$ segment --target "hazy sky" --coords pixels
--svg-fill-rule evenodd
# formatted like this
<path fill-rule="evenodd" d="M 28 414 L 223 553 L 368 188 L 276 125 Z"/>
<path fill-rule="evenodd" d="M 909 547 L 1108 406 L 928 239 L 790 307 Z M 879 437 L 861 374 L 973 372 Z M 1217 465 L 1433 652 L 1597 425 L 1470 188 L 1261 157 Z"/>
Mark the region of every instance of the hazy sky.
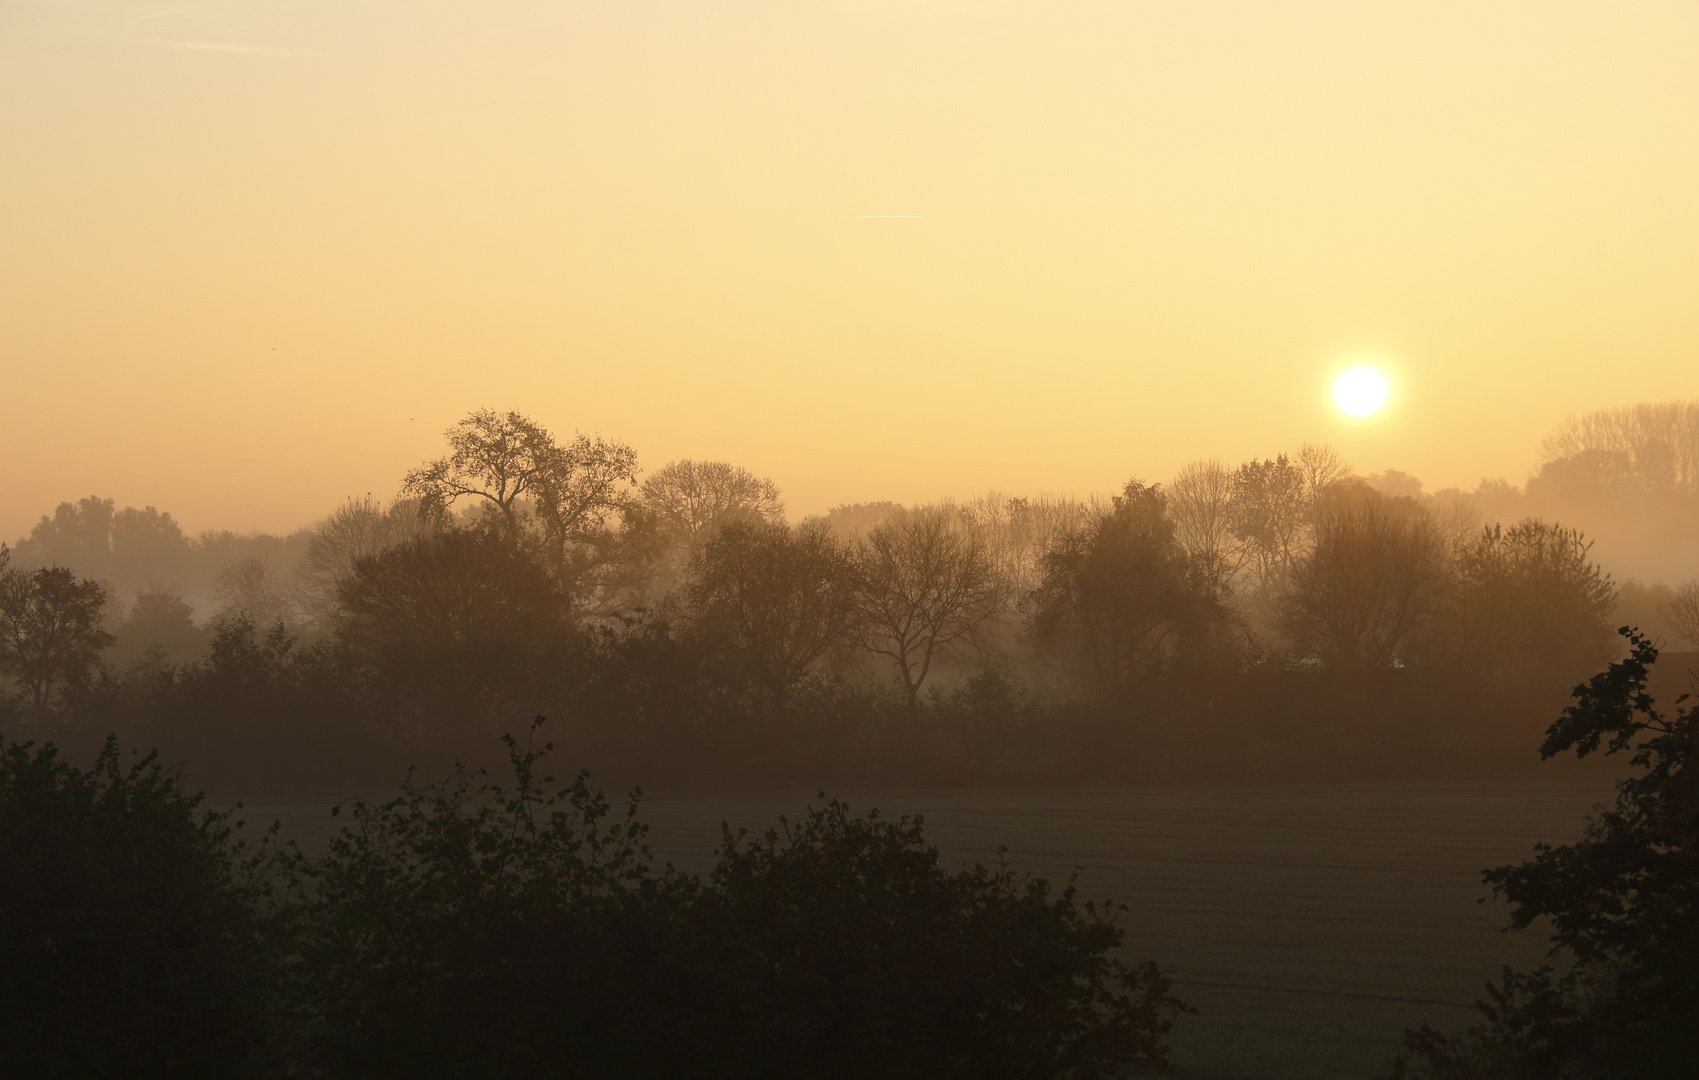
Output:
<path fill-rule="evenodd" d="M 774 477 L 796 516 L 847 501 L 1009 490 L 1104 491 L 1133 474 L 1157 480 L 1199 455 L 1237 460 L 1326 439 L 1364 471 L 1398 466 L 1437 486 L 1527 475 L 1543 433 L 1571 410 L 1699 393 L 1699 2 L 1414 2 L 636 2 L 0 2 L 0 538 L 14 538 L 60 499 L 95 493 L 170 510 L 189 526 L 282 529 L 317 518 L 348 494 L 393 494 L 403 470 L 438 451 L 442 429 L 475 406 L 517 407 L 561 431 L 595 431 L 632 443 L 648 468 L 680 456 L 726 459 Z M 1380 356 L 1394 383 L 1390 407 L 1370 421 L 1344 421 L 1326 397 L 1332 375 L 1360 356 Z"/>

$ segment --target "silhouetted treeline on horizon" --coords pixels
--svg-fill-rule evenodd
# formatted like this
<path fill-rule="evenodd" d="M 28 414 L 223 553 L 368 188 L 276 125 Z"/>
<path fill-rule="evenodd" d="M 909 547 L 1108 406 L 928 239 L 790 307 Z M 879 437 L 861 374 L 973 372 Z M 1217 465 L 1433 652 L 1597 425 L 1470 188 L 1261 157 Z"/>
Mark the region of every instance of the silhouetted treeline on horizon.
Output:
<path fill-rule="evenodd" d="M 408 473 L 395 503 L 353 502 L 291 538 L 185 537 L 168 515 L 91 498 L 61 507 L 8 555 L 0 595 L 6 730 L 40 730 L 86 750 L 108 731 L 194 762 L 201 780 L 223 790 L 319 790 L 392 777 L 404 764 L 478 755 L 496 733 L 546 714 L 580 761 L 649 783 L 717 785 L 1109 783 L 1385 777 L 1514 765 L 1572 684 L 1610 656 L 1612 628 L 1627 621 L 1699 644 L 1699 587 L 1617 585 L 1597 564 L 1581 532 L 1534 516 L 1482 524 L 1481 513 L 1517 501 L 1495 489 L 1428 496 L 1404 473 L 1361 478 L 1325 446 L 1236 466 L 1195 462 L 1164 486 L 1131 481 L 1111 500 L 985 498 L 912 507 L 863 503 L 790 526 L 774 484 L 728 464 L 676 461 L 642 478 L 629 446 L 580 435 L 563 442 L 521 414 L 477 411 L 449 432 L 447 454 Z M 1699 408 L 1681 404 L 1573 418 L 1549 441 L 1547 466 L 1518 498 L 1536 503 L 1544 483 L 1653 516 L 1692 513 L 1699 456 Z M 200 622 L 189 600 L 206 598 L 216 613 Z"/>

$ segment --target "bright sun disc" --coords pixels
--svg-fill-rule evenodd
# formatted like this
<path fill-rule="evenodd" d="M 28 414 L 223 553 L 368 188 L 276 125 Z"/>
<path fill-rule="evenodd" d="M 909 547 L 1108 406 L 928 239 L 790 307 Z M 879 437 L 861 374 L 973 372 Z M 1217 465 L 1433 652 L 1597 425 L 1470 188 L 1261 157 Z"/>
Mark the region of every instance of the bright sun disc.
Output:
<path fill-rule="evenodd" d="M 1384 376 L 1373 368 L 1360 366 L 1348 369 L 1338 376 L 1333 386 L 1333 398 L 1338 407 L 1344 412 L 1353 416 L 1367 416 L 1377 411 L 1384 403 L 1388 394 L 1388 385 Z"/>

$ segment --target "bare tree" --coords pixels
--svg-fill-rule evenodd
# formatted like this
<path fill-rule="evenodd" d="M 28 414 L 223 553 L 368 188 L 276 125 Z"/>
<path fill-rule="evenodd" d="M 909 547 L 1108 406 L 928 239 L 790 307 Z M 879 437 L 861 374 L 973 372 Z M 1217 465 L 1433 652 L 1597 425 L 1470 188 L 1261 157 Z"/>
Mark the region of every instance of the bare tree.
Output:
<path fill-rule="evenodd" d="M 318 624 L 326 627 L 334 622 L 338 606 L 338 589 L 351 578 L 357 561 L 424 534 L 429 529 L 417 500 L 397 500 L 386 507 L 371 499 L 352 499 L 313 526 L 307 547 L 293 573 L 291 594 L 299 609 Z"/>
<path fill-rule="evenodd" d="M 1326 515 L 1318 525 L 1314 544 L 1307 556 L 1296 562 L 1286 584 L 1280 627 L 1294 644 L 1331 664 L 1383 667 L 1397 659 L 1401 646 L 1440 610 L 1447 573 L 1444 543 L 1424 514 L 1396 514 L 1387 507 L 1373 502 Z"/>
<path fill-rule="evenodd" d="M 900 675 L 911 711 L 918 707 L 920 691 L 936 659 L 982 648 L 986 631 L 1003 609 L 1006 591 L 983 543 L 964 528 L 947 507 L 935 507 L 907 513 L 877 525 L 855 549 L 859 575 L 857 639 L 862 648 L 890 659 Z"/>
<path fill-rule="evenodd" d="M 1304 443 L 1299 447 L 1296 464 L 1302 476 L 1305 498 L 1313 507 L 1319 499 L 1322 492 L 1335 482 L 1352 475 L 1352 468 L 1328 444 Z"/>
<path fill-rule="evenodd" d="M 1175 537 L 1185 551 L 1197 581 L 1215 597 L 1225 596 L 1246 557 L 1246 547 L 1235 534 L 1233 516 L 1234 474 L 1219 459 L 1191 462 L 1182 467 L 1167 489 L 1167 511 L 1175 526 Z"/>
<path fill-rule="evenodd" d="M 1643 403 L 1570 415 L 1541 444 L 1546 465 L 1566 460 L 1592 460 L 1618 474 L 1613 481 L 1643 490 L 1672 486 L 1687 491 L 1699 489 L 1699 401 Z"/>
<path fill-rule="evenodd" d="M 771 480 L 760 478 L 743 468 L 727 463 L 684 459 L 662 466 L 642 482 L 641 495 L 644 507 L 655 516 L 662 531 L 684 547 L 693 550 L 722 526 L 734 520 L 776 523 L 784 520 L 784 509 L 777 486 Z"/>
<path fill-rule="evenodd" d="M 403 482 L 403 495 L 419 499 L 425 514 L 441 518 L 462 498 L 480 500 L 501 515 L 505 536 L 516 543 L 521 535 L 522 499 L 536 500 L 560 470 L 560 448 L 546 429 L 513 410 L 501 415 L 490 409 L 478 409 L 445 433 L 451 453 L 408 472 Z"/>
<path fill-rule="evenodd" d="M 267 560 L 259 557 L 246 557 L 227 564 L 213 578 L 211 596 L 217 607 L 216 616 L 222 619 L 232 619 L 244 615 L 257 627 L 266 628 L 279 621 L 290 621 L 295 614 L 292 599 Z"/>
<path fill-rule="evenodd" d="M 784 508 L 776 484 L 730 463 L 686 460 L 670 462 L 647 477 L 640 486 L 639 505 L 649 532 L 649 588 L 664 594 L 678 585 L 705 542 L 727 525 L 735 522 L 777 524 L 784 522 Z"/>
<path fill-rule="evenodd" d="M 1012 595 L 1025 595 L 1038 587 L 1043 577 L 1046 556 L 1062 538 L 1085 527 L 1110 509 L 1107 502 L 1096 499 L 1084 501 L 1070 497 L 1044 494 L 1033 497 L 1013 497 L 991 490 L 955 508 L 963 524 L 980 539 Z"/>
<path fill-rule="evenodd" d="M 481 503 L 497 516 L 501 533 L 512 546 L 530 546 L 539 551 L 566 593 L 581 610 L 598 610 L 626 570 L 634 548 L 626 534 L 626 514 L 634 508 L 636 453 L 624 444 L 578 434 L 566 445 L 559 444 L 545 428 L 516 412 L 499 414 L 485 408 L 472 414 L 446 433 L 451 453 L 406 474 L 402 494 L 417 498 L 427 518 L 442 521 L 461 498 Z"/>
<path fill-rule="evenodd" d="M 1695 648 L 1699 648 L 1699 578 L 1682 584 L 1673 589 L 1669 598 L 1659 605 L 1659 613 L 1682 638 Z"/>
<path fill-rule="evenodd" d="M 441 517 L 461 499 L 478 500 L 500 515 L 504 536 L 517 544 L 526 534 L 528 508 L 534 508 L 544 538 L 556 549 L 581 541 L 583 533 L 606 527 L 610 517 L 622 510 L 628 497 L 626 489 L 635 484 L 636 453 L 625 445 L 579 434 L 568 445 L 560 445 L 547 429 L 513 410 L 503 414 L 481 408 L 446 432 L 451 453 L 409 472 L 403 482 L 403 496 L 418 498 L 425 515 Z"/>

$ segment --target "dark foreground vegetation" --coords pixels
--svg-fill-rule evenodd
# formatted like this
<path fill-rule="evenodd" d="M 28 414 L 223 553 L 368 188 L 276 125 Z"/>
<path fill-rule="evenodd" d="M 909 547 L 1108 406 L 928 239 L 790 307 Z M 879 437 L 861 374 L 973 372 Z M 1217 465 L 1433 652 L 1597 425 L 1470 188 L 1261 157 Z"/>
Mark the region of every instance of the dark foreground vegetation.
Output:
<path fill-rule="evenodd" d="M 321 792 L 384 782 L 410 763 L 489 762 L 496 737 L 547 714 L 555 738 L 597 773 L 677 786 L 874 786 L 1357 779 L 1532 766 L 1531 747 L 1568 686 L 1608 659 L 1613 622 L 1656 618 L 1699 641 L 1699 589 L 1660 591 L 1614 583 L 1577 530 L 1530 515 L 1501 492 L 1438 498 L 1400 472 L 1360 478 L 1324 446 L 1238 465 L 1196 462 L 1164 486 L 1129 481 L 1110 501 L 989 497 L 957 505 L 857 504 L 790 526 L 773 484 L 723 463 L 675 461 L 640 479 L 631 448 L 582 435 L 563 442 L 523 415 L 478 411 L 449 432 L 447 454 L 408 473 L 395 503 L 354 502 L 290 538 L 185 537 L 168 515 L 89 499 L 63 505 L 0 561 L 0 723 L 89 755 L 107 733 L 195 765 L 197 781 L 228 793 Z M 1682 404 L 1585 417 L 1529 490 L 1580 491 L 1637 513 L 1698 502 L 1699 408 Z"/>
<path fill-rule="evenodd" d="M 50 747 L 0 741 L 0 1073 L 35 1076 L 547 1076 L 1110 1077 L 1169 1070 L 1164 1037 L 1188 1009 L 1157 965 L 1115 959 L 1127 913 L 998 867 L 945 872 L 916 819 L 890 822 L 831 801 L 759 835 L 726 831 L 717 865 L 705 880 L 649 866 L 637 792 L 618 813 L 583 774 L 563 785 L 544 774 L 549 749 L 506 739 L 513 780 L 500 786 L 465 768 L 432 785 L 409 779 L 390 801 L 347 800 L 334 810 L 348 822 L 320 856 L 248 832 L 232 812 L 207 812 L 154 757 L 125 759 L 113 741 L 85 771 Z M 1634 635 L 1629 656 L 1574 691 L 1575 702 L 1546 733 L 1542 756 L 1629 753 L 1631 772 L 1581 841 L 1485 874 L 1512 903 L 1515 929 L 1550 920 L 1553 964 L 1489 985 L 1480 1026 L 1458 1034 L 1416 1030 L 1393 1077 L 1638 1080 L 1683 1075 L 1699 1047 L 1699 798 L 1694 797 L 1699 711 L 1661 712 L 1646 690 L 1657 649 Z"/>
<path fill-rule="evenodd" d="M 337 808 L 352 820 L 320 858 L 265 838 L 249 843 L 230 813 L 203 812 L 152 756 L 126 764 L 113 741 L 86 772 L 45 746 L 7 743 L 0 754 L 0 1073 L 10 1076 L 353 1077 L 1106 1077 L 1168 1070 L 1163 1036 L 1186 1007 L 1153 962 L 1130 966 L 1108 955 L 1120 940 L 1114 909 L 1000 868 L 945 872 L 916 819 L 888 821 L 832 801 L 759 836 L 727 832 L 718 864 L 707 881 L 648 865 L 635 794 L 621 815 L 581 775 L 563 787 L 542 773 L 547 750 L 508 740 L 513 781 L 501 787 L 463 769 L 438 784 L 409 783 L 389 802 L 348 801 Z"/>
<path fill-rule="evenodd" d="M 1646 689 L 1658 649 L 1634 634 L 1629 656 L 1575 690 L 1576 701 L 1548 731 L 1540 756 L 1629 753 L 1634 773 L 1618 783 L 1616 804 L 1596 814 L 1583 840 L 1568 846 L 1537 845 L 1535 859 L 1486 871 L 1485 881 L 1513 904 L 1513 929 L 1550 922 L 1553 963 L 1530 972 L 1505 971 L 1501 983 L 1488 985 L 1481 1026 L 1451 1037 L 1428 1027 L 1409 1034 L 1410 1057 L 1396 1063 L 1392 1076 L 1458 1080 L 1638 1080 L 1690 1075 L 1699 1056 L 1699 710 L 1678 699 L 1676 713 L 1660 712 Z"/>

